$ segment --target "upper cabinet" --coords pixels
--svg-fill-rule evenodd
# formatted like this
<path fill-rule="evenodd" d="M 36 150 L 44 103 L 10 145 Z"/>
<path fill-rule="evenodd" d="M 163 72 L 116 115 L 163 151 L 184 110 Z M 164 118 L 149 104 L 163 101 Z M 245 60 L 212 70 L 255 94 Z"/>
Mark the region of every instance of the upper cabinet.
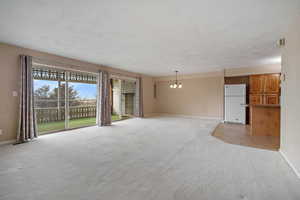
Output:
<path fill-rule="evenodd" d="M 263 75 L 254 75 L 250 76 L 249 80 L 250 92 L 250 104 L 279 104 L 280 94 L 280 74 L 265 74 Z"/>
<path fill-rule="evenodd" d="M 263 104 L 279 104 L 279 95 L 277 94 L 267 94 L 262 97 L 264 97 L 263 102 Z"/>
<path fill-rule="evenodd" d="M 251 76 L 250 77 L 249 81 L 250 89 L 250 93 L 255 94 L 263 93 L 264 91 L 264 83 L 265 79 L 264 75 L 253 75 Z"/>
<path fill-rule="evenodd" d="M 250 99 L 250 104 L 254 105 L 263 104 L 264 99 L 264 95 L 258 94 L 250 94 L 249 101 Z"/>
<path fill-rule="evenodd" d="M 279 93 L 280 91 L 280 75 L 278 74 L 273 74 L 269 75 L 266 75 L 265 78 L 265 88 L 264 92 L 267 93 Z"/>

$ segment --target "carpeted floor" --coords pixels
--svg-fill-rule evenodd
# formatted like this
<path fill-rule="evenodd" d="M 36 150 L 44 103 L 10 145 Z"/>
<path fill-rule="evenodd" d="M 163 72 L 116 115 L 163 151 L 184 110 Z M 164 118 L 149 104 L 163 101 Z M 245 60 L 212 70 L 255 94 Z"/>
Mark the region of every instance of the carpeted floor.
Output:
<path fill-rule="evenodd" d="M 218 123 L 217 121 L 192 118 L 168 117 L 155 117 L 143 119 L 132 119 L 118 122 L 110 127 L 92 127 L 64 132 L 43 136 L 32 142 L 16 146 L 6 145 L 0 147 L 0 200 L 7 200 L 120 200 L 233 200 L 237 199 L 252 200 L 300 200 L 300 181 L 285 162 L 278 152 L 263 150 L 224 143 L 210 135 Z"/>

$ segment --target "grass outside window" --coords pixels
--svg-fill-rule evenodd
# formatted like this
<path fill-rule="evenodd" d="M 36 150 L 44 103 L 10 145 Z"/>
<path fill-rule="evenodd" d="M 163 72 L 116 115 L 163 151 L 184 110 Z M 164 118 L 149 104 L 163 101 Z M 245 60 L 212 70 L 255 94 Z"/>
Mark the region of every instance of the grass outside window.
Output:
<path fill-rule="evenodd" d="M 55 131 L 64 130 L 65 128 L 65 122 L 64 120 L 62 121 L 58 121 L 54 122 L 44 123 L 37 124 L 38 133 L 41 135 L 46 134 L 46 133 Z M 96 125 L 96 118 L 94 117 L 90 118 L 86 118 L 74 119 L 69 120 L 69 128 L 75 128 L 87 126 L 91 126 Z M 130 117 L 123 116 L 125 117 L 121 117 L 118 115 L 112 115 L 112 121 L 118 121 L 116 120 L 126 119 Z"/>

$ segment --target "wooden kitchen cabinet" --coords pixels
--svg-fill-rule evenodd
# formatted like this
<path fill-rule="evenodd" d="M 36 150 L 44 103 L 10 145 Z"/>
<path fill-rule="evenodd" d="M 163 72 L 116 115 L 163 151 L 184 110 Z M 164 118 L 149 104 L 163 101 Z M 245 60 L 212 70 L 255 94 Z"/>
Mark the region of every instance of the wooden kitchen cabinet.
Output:
<path fill-rule="evenodd" d="M 250 107 L 251 117 L 250 122 L 251 120 L 251 125 L 250 129 L 252 135 L 267 136 L 271 136 L 280 137 L 280 106 L 278 105 L 251 105 Z"/>
<path fill-rule="evenodd" d="M 264 91 L 264 82 L 265 80 L 264 75 L 253 75 L 251 76 L 250 77 L 249 81 L 250 89 L 250 93 L 254 94 L 257 93 L 255 94 L 263 93 Z"/>
<path fill-rule="evenodd" d="M 263 95 L 259 94 L 250 94 L 250 98 L 249 101 L 250 99 L 250 104 L 253 105 L 263 104 Z"/>
<path fill-rule="evenodd" d="M 279 103 L 280 95 L 280 74 L 265 74 L 261 75 L 254 75 L 249 77 L 249 81 L 250 93 L 249 97 L 250 103 L 250 117 L 251 131 L 252 135 L 257 135 L 272 136 L 279 137 L 280 133 L 280 101 Z"/>
<path fill-rule="evenodd" d="M 253 105 L 257 105 L 268 104 L 270 105 L 279 104 L 279 95 L 277 94 L 251 94 L 250 97 L 250 104 Z"/>
<path fill-rule="evenodd" d="M 279 104 L 279 95 L 277 94 L 268 94 L 264 95 L 264 100 L 263 104 L 268 104 L 270 105 L 273 104 L 271 105 L 275 104 Z"/>
<path fill-rule="evenodd" d="M 265 84 L 264 93 L 279 93 L 280 91 L 280 75 L 278 74 L 272 74 L 268 75 L 265 75 Z"/>
<path fill-rule="evenodd" d="M 274 105 L 279 104 L 280 94 L 280 74 L 265 74 L 261 75 L 254 75 L 250 76 L 249 80 L 250 94 L 250 105 L 269 105 L 267 104 Z"/>

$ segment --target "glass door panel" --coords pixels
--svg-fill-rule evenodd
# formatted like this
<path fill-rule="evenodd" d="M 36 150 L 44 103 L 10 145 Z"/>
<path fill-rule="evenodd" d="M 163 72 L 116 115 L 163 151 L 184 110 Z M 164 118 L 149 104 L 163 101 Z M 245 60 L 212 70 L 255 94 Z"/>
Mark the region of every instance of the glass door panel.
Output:
<path fill-rule="evenodd" d="M 61 90 L 65 83 L 64 81 L 48 80 L 43 80 L 33 79 L 34 89 L 34 105 L 36 114 L 37 124 L 38 133 L 41 135 L 50 132 L 57 131 L 65 129 L 65 101 L 64 94 Z"/>
<path fill-rule="evenodd" d="M 73 82 L 69 81 L 68 84 L 68 91 L 69 117 L 68 128 L 75 128 L 89 126 L 96 125 L 96 108 L 97 90 L 97 86 L 95 83 Z"/>

